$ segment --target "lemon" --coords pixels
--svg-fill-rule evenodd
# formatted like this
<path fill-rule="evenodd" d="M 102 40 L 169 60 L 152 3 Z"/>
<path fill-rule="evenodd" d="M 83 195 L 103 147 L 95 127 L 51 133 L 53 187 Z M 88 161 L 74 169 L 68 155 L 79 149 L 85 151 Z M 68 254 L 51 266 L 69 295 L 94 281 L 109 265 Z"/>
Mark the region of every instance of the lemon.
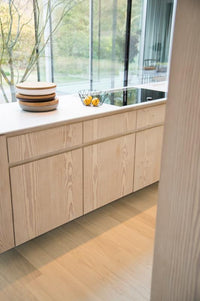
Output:
<path fill-rule="evenodd" d="M 100 102 L 99 98 L 93 98 L 92 101 L 92 105 L 94 106 L 98 106 L 99 102 Z"/>
<path fill-rule="evenodd" d="M 89 106 L 91 104 L 92 98 L 91 96 L 87 96 L 83 101 L 86 106 Z"/>

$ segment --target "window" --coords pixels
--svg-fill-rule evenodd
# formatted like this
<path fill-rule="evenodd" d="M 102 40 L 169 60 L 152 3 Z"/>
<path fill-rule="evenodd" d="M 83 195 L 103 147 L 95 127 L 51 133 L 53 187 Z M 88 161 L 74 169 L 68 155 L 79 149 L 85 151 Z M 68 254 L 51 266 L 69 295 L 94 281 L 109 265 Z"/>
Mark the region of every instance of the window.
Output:
<path fill-rule="evenodd" d="M 14 86 L 18 81 L 31 80 L 54 81 L 58 86 L 58 94 L 71 94 L 83 89 L 102 90 L 121 87 L 126 85 L 131 86 L 167 81 L 169 53 L 171 39 L 173 12 L 173 0 L 43 0 L 37 1 L 27 0 L 25 5 L 23 0 L 15 0 L 11 3 L 7 0 L 0 4 L 1 31 L 0 38 L 0 102 L 15 100 L 15 93 Z M 9 53 L 9 46 L 15 43 L 11 53 Z M 40 56 L 37 61 L 38 52 Z"/>

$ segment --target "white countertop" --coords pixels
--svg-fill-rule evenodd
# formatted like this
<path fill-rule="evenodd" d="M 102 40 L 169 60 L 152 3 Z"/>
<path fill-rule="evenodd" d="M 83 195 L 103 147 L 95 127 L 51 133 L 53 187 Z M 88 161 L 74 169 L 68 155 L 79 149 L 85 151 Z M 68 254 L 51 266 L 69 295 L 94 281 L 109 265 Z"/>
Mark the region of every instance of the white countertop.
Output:
<path fill-rule="evenodd" d="M 48 112 L 34 113 L 24 111 L 19 107 L 18 103 L 0 104 L 0 135 L 2 135 L 17 131 L 19 131 L 46 125 L 72 121 L 78 120 L 82 118 L 90 117 L 103 114 L 109 112 L 119 111 L 123 111 L 128 108 L 141 106 L 146 104 L 146 103 L 139 104 L 121 107 L 105 104 L 99 107 L 87 107 L 83 105 L 77 95 L 69 95 L 65 96 L 60 96 L 59 99 L 60 99 L 59 104 L 57 110 L 52 111 Z M 148 104 L 151 104 L 163 102 L 163 100 L 157 100 L 149 103 Z"/>

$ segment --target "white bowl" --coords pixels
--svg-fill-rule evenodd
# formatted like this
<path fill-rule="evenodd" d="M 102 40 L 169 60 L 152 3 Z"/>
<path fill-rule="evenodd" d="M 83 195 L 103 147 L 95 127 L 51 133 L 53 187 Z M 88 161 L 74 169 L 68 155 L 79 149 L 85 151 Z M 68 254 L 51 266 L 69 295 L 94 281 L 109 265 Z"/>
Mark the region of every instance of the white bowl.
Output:
<path fill-rule="evenodd" d="M 24 82 L 16 85 L 16 92 L 25 95 L 33 96 L 40 95 L 48 95 L 56 92 L 56 84 L 52 83 L 40 82 Z"/>
<path fill-rule="evenodd" d="M 16 92 L 24 95 L 34 96 L 35 95 L 48 95 L 54 93 L 55 93 L 56 89 L 57 88 L 45 89 L 39 89 L 35 90 L 25 89 L 20 89 L 16 88 Z"/>

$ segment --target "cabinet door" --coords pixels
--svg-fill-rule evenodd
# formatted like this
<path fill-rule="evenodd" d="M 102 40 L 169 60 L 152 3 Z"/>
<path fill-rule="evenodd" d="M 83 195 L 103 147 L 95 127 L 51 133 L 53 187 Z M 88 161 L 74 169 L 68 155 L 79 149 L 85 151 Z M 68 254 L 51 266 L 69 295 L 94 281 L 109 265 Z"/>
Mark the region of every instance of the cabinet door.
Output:
<path fill-rule="evenodd" d="M 158 181 L 160 176 L 160 172 L 161 154 L 162 150 L 163 130 L 163 126 L 160 126 L 140 132 L 136 133 L 136 142 L 135 161 L 134 184 L 134 191 L 138 190 L 153 183 Z"/>
<path fill-rule="evenodd" d="M 11 198 L 10 187 L 9 174 L 8 161 L 6 144 L 6 140 L 5 136 L 1 136 L 0 139 L 0 253 L 1 253 L 13 247 L 14 247 L 13 221 L 12 215 Z"/>
<path fill-rule="evenodd" d="M 11 169 L 11 179 L 14 215 L 14 221 L 16 244 L 18 245 L 41 234 L 67 222 L 83 214 L 82 193 L 82 152 L 80 149 L 36 161 L 12 168 Z"/>
<path fill-rule="evenodd" d="M 133 182 L 134 153 L 135 138 L 135 134 L 129 135 L 96 144 L 84 148 L 84 214 L 132 192 Z"/>

